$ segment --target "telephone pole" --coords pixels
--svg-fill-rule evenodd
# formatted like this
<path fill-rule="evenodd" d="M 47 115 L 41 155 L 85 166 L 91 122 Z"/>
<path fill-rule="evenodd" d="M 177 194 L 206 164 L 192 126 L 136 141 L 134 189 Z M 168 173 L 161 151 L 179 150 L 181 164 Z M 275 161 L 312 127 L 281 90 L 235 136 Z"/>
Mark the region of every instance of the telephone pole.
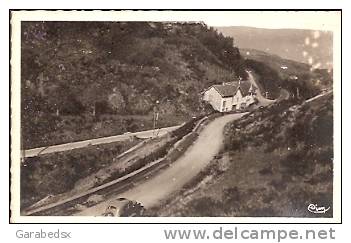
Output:
<path fill-rule="evenodd" d="M 157 126 L 157 124 L 159 116 L 159 109 L 158 104 L 159 106 L 159 101 L 157 100 L 153 110 L 153 136 L 157 136 L 159 134 L 156 132 Z"/>

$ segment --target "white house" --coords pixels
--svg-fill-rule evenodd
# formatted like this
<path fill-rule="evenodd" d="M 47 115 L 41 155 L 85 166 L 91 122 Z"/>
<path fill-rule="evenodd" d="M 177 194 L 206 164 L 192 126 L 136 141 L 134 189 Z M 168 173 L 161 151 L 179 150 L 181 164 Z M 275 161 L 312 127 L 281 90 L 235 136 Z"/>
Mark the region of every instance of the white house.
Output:
<path fill-rule="evenodd" d="M 237 110 L 245 108 L 249 106 L 255 102 L 256 92 L 257 88 L 248 81 L 239 81 L 239 82 L 227 84 L 217 85 L 213 85 L 203 92 L 203 100 L 208 102 L 216 110 L 222 112 L 226 112 L 234 110 Z"/>

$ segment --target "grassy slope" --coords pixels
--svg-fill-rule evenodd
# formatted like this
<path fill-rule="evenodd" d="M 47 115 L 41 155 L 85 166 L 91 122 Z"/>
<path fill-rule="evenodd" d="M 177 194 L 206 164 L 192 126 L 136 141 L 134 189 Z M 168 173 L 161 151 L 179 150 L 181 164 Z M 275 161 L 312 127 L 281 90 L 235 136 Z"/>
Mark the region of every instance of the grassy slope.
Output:
<path fill-rule="evenodd" d="M 333 127 L 332 96 L 330 95 L 306 104 L 293 106 L 289 101 L 271 106 L 263 110 L 258 110 L 243 118 L 227 126 L 225 134 L 226 138 L 224 150 L 199 177 L 196 181 L 186 187 L 184 191 L 161 207 L 150 210 L 150 215 L 185 216 L 263 216 L 332 217 L 333 173 Z M 311 202 L 331 208 L 326 214 L 320 215 L 311 214 L 307 211 L 307 207 Z"/>
<path fill-rule="evenodd" d="M 110 165 L 115 157 L 139 143 L 140 139 L 133 139 L 129 141 L 116 142 L 108 144 L 99 145 L 51 154 L 47 154 L 32 158 L 26 158 L 24 163 L 21 166 L 21 207 L 22 209 L 47 196 L 63 193 L 74 188 L 76 182 Z"/>

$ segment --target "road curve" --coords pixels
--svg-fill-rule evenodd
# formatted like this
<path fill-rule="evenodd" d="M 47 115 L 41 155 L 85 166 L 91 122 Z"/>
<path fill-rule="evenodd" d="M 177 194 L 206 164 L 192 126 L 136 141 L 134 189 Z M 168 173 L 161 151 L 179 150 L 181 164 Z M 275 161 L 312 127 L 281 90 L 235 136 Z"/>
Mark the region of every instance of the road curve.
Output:
<path fill-rule="evenodd" d="M 127 191 L 117 195 L 115 195 L 108 200 L 86 209 L 84 209 L 76 214 L 78 216 L 96 216 L 101 215 L 111 200 L 122 197 L 141 202 L 146 208 L 148 208 L 155 205 L 171 193 L 180 189 L 195 176 L 205 167 L 206 167 L 213 158 L 219 151 L 223 143 L 223 130 L 226 123 L 238 119 L 244 115 L 244 113 L 240 114 L 231 114 L 220 117 L 211 122 L 203 129 L 195 143 L 177 160 L 168 168 L 160 172 L 155 176 L 147 180 Z"/>
<path fill-rule="evenodd" d="M 266 106 L 275 102 L 275 100 L 268 99 L 263 96 L 260 89 L 258 88 L 256 96 L 260 103 L 260 105 Z M 248 75 L 248 79 L 250 83 L 254 85 L 254 86 L 259 87 L 257 83 L 257 82 L 254 77 L 250 71 L 246 71 Z"/>

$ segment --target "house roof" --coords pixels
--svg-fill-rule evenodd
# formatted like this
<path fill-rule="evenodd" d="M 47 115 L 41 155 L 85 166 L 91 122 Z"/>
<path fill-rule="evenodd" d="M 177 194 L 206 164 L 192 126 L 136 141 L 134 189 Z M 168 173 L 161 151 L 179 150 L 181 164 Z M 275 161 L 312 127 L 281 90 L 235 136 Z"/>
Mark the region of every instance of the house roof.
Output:
<path fill-rule="evenodd" d="M 227 97 L 234 96 L 238 89 L 240 88 L 243 96 L 245 96 L 249 94 L 249 93 L 254 91 L 258 89 L 248 81 L 241 81 L 240 83 L 240 87 L 239 86 L 239 82 L 233 83 L 234 84 L 215 85 L 210 86 L 212 87 L 223 97 Z"/>
<path fill-rule="evenodd" d="M 228 97 L 232 96 L 236 93 L 237 89 L 237 86 L 235 85 L 229 85 L 225 84 L 223 85 L 213 85 L 212 87 L 223 97 Z"/>
<path fill-rule="evenodd" d="M 251 92 L 253 92 L 257 90 L 257 88 L 248 81 L 242 81 L 240 85 L 240 88 L 243 95 L 244 96 L 248 95 Z"/>

